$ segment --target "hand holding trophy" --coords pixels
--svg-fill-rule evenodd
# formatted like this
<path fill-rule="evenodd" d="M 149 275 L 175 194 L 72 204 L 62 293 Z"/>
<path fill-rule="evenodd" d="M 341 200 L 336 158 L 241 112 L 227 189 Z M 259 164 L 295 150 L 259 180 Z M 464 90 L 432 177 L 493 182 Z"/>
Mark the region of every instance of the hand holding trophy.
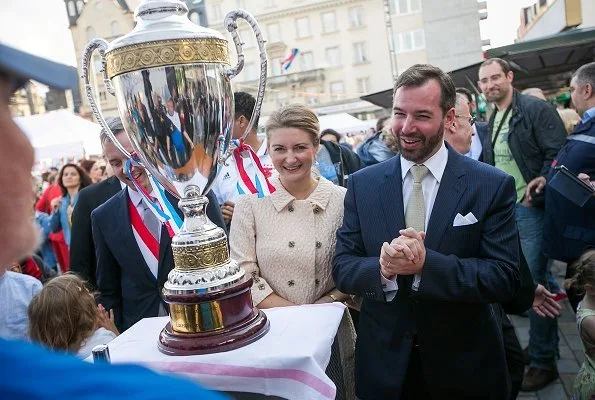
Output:
<path fill-rule="evenodd" d="M 227 41 L 216 31 L 195 25 L 187 17 L 188 7 L 180 0 L 144 0 L 135 11 L 137 25 L 130 33 L 108 44 L 104 39 L 94 39 L 88 44 L 83 56 L 83 76 L 86 92 L 95 117 L 121 151 L 147 169 L 152 176 L 153 191 L 162 202 L 162 208 L 154 207 L 157 215 L 173 229 L 172 245 L 175 268 L 171 271 L 163 288 L 163 299 L 170 307 L 170 321 L 160 334 L 158 346 L 163 353 L 175 355 L 188 355 L 225 351 L 240 347 L 257 340 L 268 332 L 269 324 L 265 314 L 253 307 L 251 293 L 252 277 L 246 277 L 244 272 L 230 256 L 225 232 L 210 221 L 205 212 L 208 201 L 206 196 L 217 174 L 217 165 L 229 152 L 234 103 L 231 79 L 242 70 L 244 58 L 236 23 L 237 18 L 245 19 L 253 28 L 260 48 L 261 73 L 256 104 L 246 136 L 260 112 L 266 80 L 266 57 L 262 35 L 254 18 L 244 10 L 233 10 L 225 17 L 225 26 L 231 34 L 238 53 L 238 64 L 232 68 L 229 62 Z M 97 48 L 101 57 L 106 88 L 117 98 L 119 112 L 127 134 L 135 150 L 134 154 L 128 154 L 109 129 L 94 100 L 88 73 L 91 57 Z M 179 205 L 185 216 L 183 223 L 170 209 L 164 195 L 163 187 L 180 199 Z"/>

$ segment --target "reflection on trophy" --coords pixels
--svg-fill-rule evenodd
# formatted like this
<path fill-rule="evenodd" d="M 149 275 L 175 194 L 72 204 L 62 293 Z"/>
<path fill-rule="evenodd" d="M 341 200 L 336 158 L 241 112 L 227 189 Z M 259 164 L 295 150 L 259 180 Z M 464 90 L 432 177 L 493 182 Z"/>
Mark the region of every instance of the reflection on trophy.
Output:
<path fill-rule="evenodd" d="M 163 299 L 169 306 L 170 320 L 159 336 L 158 346 L 163 353 L 175 355 L 201 354 L 231 350 L 255 341 L 268 332 L 269 323 L 264 313 L 252 306 L 251 289 L 252 281 L 229 255 L 226 233 L 210 221 L 205 212 L 208 201 L 206 196 L 217 174 L 217 165 L 229 150 L 234 101 L 230 81 L 243 67 L 242 45 L 237 32 L 236 19 L 243 18 L 253 27 L 261 52 L 261 76 L 256 105 L 247 134 L 260 111 L 266 78 L 266 58 L 262 36 L 254 17 L 242 10 L 231 11 L 225 18 L 225 25 L 232 35 L 238 54 L 238 63 L 233 69 L 230 65 L 227 42 L 218 32 L 195 25 L 188 20 L 186 4 L 177 0 L 144 0 L 135 11 L 137 24 L 133 31 L 109 44 L 100 38 L 89 42 L 83 56 L 83 74 L 90 103 L 96 118 L 119 149 L 129 156 L 110 131 L 94 101 L 88 75 L 88 68 L 94 50 L 98 49 L 103 61 L 105 82 L 109 92 L 117 97 L 120 116 L 140 162 L 162 186 L 180 199 L 179 206 L 185 217 L 172 241 L 175 268 L 169 274 L 163 289 Z"/>

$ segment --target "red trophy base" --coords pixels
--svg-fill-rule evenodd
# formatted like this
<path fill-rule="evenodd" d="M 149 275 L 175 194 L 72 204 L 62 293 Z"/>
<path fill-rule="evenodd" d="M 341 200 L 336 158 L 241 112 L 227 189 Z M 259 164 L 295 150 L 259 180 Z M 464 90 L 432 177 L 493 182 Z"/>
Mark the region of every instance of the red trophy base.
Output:
<path fill-rule="evenodd" d="M 242 347 L 263 337 L 269 330 L 269 321 L 263 312 L 253 307 L 251 295 L 252 277 L 240 284 L 214 292 L 206 293 L 178 294 L 168 294 L 164 293 L 163 298 L 170 306 L 170 321 L 160 333 L 158 347 L 162 353 L 178 356 L 208 354 L 232 350 Z"/>

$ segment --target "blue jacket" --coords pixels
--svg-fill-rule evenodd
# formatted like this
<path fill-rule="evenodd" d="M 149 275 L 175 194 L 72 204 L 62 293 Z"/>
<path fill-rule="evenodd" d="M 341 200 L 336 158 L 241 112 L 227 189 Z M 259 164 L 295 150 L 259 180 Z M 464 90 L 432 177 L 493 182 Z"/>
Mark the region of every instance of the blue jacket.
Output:
<path fill-rule="evenodd" d="M 546 188 L 543 252 L 551 258 L 567 262 L 571 262 L 579 258 L 582 253 L 589 247 L 595 247 L 595 197 L 592 198 L 581 208 L 553 189 Z M 571 139 L 572 135 L 580 134 L 595 138 L 595 118 L 591 118 L 584 123 L 580 123 L 574 130 L 560 150 L 552 165 L 557 166 L 563 165 L 575 174 L 584 173 L 588 174 L 593 181 L 595 174 L 595 144 Z M 548 181 L 553 177 L 555 171 L 552 167 L 546 177 Z"/>
<path fill-rule="evenodd" d="M 428 390 L 436 398 L 461 398 L 506 399 L 509 394 L 509 383 L 502 339 L 502 329 L 490 303 L 505 303 L 512 299 L 520 285 L 518 237 L 514 215 L 516 197 L 513 178 L 490 166 L 460 155 L 449 147 L 448 160 L 430 218 L 425 241 L 427 252 L 418 292 L 410 291 L 404 275 L 397 278 L 399 288 L 394 299 L 387 303 L 381 284 L 379 258 L 381 245 L 399 236 L 399 230 L 405 228 L 400 156 L 361 170 L 352 175 L 348 181 L 343 224 L 337 233 L 336 253 L 333 262 L 333 276 L 338 290 L 363 297 L 356 344 L 355 371 L 356 394 L 361 399 L 398 399 L 406 373 L 413 339 L 416 335 Z M 479 221 L 474 224 L 454 227 L 453 222 L 457 213 L 464 215 L 471 211 Z"/>
<path fill-rule="evenodd" d="M 51 217 L 50 224 L 52 232 L 56 233 L 62 230 L 65 238 L 65 243 L 70 247 L 70 239 L 71 227 L 70 222 L 68 216 L 68 207 L 70 203 L 70 196 L 71 195 L 67 194 L 62 197 L 62 201 L 60 207 L 54 212 L 52 212 Z M 74 197 L 72 203 L 72 207 L 75 207 L 78 197 L 78 192 Z"/>
<path fill-rule="evenodd" d="M 30 399 L 47 400 L 59 398 L 97 400 L 102 399 L 151 400 L 177 398 L 187 398 L 206 400 L 225 400 L 225 396 L 205 390 L 189 380 L 154 372 L 139 366 L 131 365 L 91 364 L 73 356 L 50 351 L 39 346 L 21 341 L 11 341 L 0 338 L 0 371 L 6 374 L 10 372 L 10 376 L 4 376 L 0 381 L 0 399 Z M 65 379 L 56 379 L 56 374 L 66 377 Z"/>

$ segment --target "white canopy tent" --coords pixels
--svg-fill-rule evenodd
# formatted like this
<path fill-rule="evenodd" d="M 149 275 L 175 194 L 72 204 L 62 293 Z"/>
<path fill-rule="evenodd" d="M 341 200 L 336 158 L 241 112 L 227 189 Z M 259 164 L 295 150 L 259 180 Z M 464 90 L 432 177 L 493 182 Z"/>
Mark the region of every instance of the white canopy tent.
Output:
<path fill-rule="evenodd" d="M 99 137 L 101 128 L 99 124 L 87 120 L 78 116 L 67 110 L 57 110 L 42 114 L 14 118 L 16 122 L 29 138 L 35 150 L 36 160 L 68 158 L 81 158 L 86 156 L 103 154 Z"/>

